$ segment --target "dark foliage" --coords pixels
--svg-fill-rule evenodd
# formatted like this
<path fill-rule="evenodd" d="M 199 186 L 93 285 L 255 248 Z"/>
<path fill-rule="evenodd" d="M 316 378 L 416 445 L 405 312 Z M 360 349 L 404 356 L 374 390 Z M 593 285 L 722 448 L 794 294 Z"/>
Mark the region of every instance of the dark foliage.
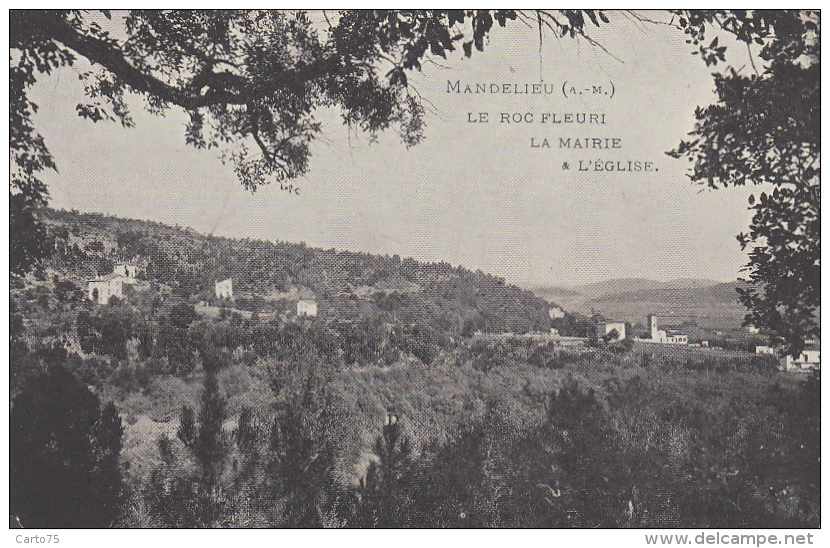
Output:
<path fill-rule="evenodd" d="M 201 482 L 198 478 L 189 476 L 179 477 L 171 477 L 158 469 L 153 471 L 145 491 L 145 498 L 148 502 L 150 514 L 166 527 L 177 528 L 191 528 L 223 525 L 222 518 L 227 515 L 227 503 L 220 488 Z"/>
<path fill-rule="evenodd" d="M 186 406 L 182 409 L 177 437 L 182 441 L 198 462 L 201 472 L 203 483 L 210 485 L 215 483 L 222 466 L 227 444 L 223 430 L 223 426 L 226 415 L 226 400 L 219 392 L 219 388 L 215 370 L 207 368 L 197 421 L 192 409 Z"/>
<path fill-rule="evenodd" d="M 331 474 L 334 461 L 334 451 L 332 447 L 312 435 L 308 422 L 310 418 L 306 409 L 294 404 L 289 406 L 273 421 L 270 437 L 270 468 L 276 480 L 274 495 L 285 502 L 281 525 L 289 527 L 320 527 L 323 522 L 322 510 L 327 503 L 327 497 L 332 485 L 332 478 Z"/>
<path fill-rule="evenodd" d="M 525 436 L 513 449 L 503 472 L 508 485 L 497 501 L 499 518 L 506 526 L 541 527 L 604 527 L 619 526 L 622 514 L 622 502 L 630 488 L 624 457 L 619 450 L 605 410 L 593 391 L 581 388 L 571 379 L 549 398 L 547 423 Z"/>
<path fill-rule="evenodd" d="M 414 505 L 414 497 L 417 488 L 413 482 L 412 472 L 414 464 L 410 442 L 403 434 L 397 416 L 390 412 L 381 434 L 375 442 L 374 451 L 377 461 L 371 462 L 357 489 L 357 503 L 351 525 L 358 527 L 373 527 L 384 528 L 414 526 L 419 525 L 416 516 L 419 509 Z"/>
<path fill-rule="evenodd" d="M 166 527 L 210 527 L 224 524 L 230 512 L 231 502 L 224 485 L 219 481 L 225 462 L 229 441 L 223 430 L 223 424 L 226 417 L 226 400 L 220 393 L 215 371 L 211 369 L 206 373 L 203 392 L 197 417 L 192 408 L 184 406 L 181 411 L 177 436 L 198 464 L 198 472 L 194 474 L 183 474 L 172 469 L 174 458 L 170 439 L 164 436 L 159 439 L 158 444 L 163 464 L 153 471 L 144 491 L 144 497 L 148 503 L 151 516 Z"/>
<path fill-rule="evenodd" d="M 9 303 L 9 338 L 10 358 L 12 362 L 17 358 L 24 355 L 28 352 L 28 346 L 24 340 L 25 328 L 22 314 L 19 313 L 18 306 L 15 300 L 11 299 Z"/>
<path fill-rule="evenodd" d="M 557 329 L 560 334 L 564 336 L 585 337 L 590 337 L 594 332 L 594 327 L 591 322 L 590 318 L 577 314 L 566 312 L 564 317 L 554 319 L 551 323 L 553 328 Z"/>
<path fill-rule="evenodd" d="M 742 248 L 749 248 L 748 288 L 739 290 L 741 301 L 749 310 L 745 322 L 770 330 L 794 355 L 800 352 L 806 339 L 820 335 L 817 311 L 820 301 L 820 13 L 792 10 L 714 11 L 683 12 L 680 21 L 708 65 L 724 61 L 724 46 L 718 46 L 717 37 L 707 44 L 703 38 L 707 26 L 715 26 L 732 34 L 740 41 L 761 46 L 760 56 L 764 61 L 761 72 L 753 65 L 754 73 L 738 71 L 731 67 L 722 74 L 714 74 L 718 103 L 696 110 L 697 122 L 689 141 L 684 141 L 670 154 L 676 157 L 684 156 L 694 161 L 691 180 L 711 188 L 752 184 L 763 187 L 759 198 L 750 197 L 750 209 L 754 211 L 749 233 L 737 235 Z"/>
<path fill-rule="evenodd" d="M 133 316 L 129 311 L 116 307 L 107 307 L 91 313 L 85 310 L 79 311 L 76 322 L 78 338 L 82 349 L 85 353 L 94 353 L 109 356 L 120 360 L 127 359 L 127 341 L 132 337 L 132 326 Z"/>
<path fill-rule="evenodd" d="M 353 495 L 343 495 L 338 511 L 348 525 L 366 527 L 721 527 L 806 524 L 805 515 L 816 515 L 820 473 L 818 394 L 819 383 L 817 374 L 795 395 L 773 390 L 767 402 L 758 402 L 735 416 L 710 407 L 714 393 L 700 392 L 701 403 L 664 393 L 654 382 L 636 376 L 626 381 L 613 380 L 607 387 L 607 400 L 569 379 L 550 397 L 546 422 L 514 438 L 490 412 L 482 423 L 460 427 L 446 442 L 425 447 L 416 459 L 395 422 L 386 423 L 373 451 L 379 459 L 371 465 Z M 799 507 L 788 517 L 770 510 L 780 502 Z"/>
<path fill-rule="evenodd" d="M 22 194 L 12 194 L 9 199 L 9 254 L 9 266 L 11 274 L 17 276 L 23 275 L 39 265 L 50 256 L 55 244 L 54 237 L 42 222 L 37 218 L 35 206 Z"/>
<path fill-rule="evenodd" d="M 10 511 L 18 516 L 24 527 L 48 528 L 109 527 L 121 512 L 122 486 L 118 465 L 123 430 L 120 417 L 111 403 L 102 407 L 99 398 L 62 366 L 52 365 L 45 373 L 32 378 L 14 400 L 10 413 Z"/>
<path fill-rule="evenodd" d="M 427 456 L 416 470 L 413 484 L 418 487 L 412 491 L 414 520 L 419 527 L 491 527 L 497 525 L 494 502 L 491 494 L 494 489 L 493 480 L 487 476 L 488 460 L 491 440 L 486 423 L 469 426 L 461 426 L 444 445 L 434 444 L 427 452 Z"/>

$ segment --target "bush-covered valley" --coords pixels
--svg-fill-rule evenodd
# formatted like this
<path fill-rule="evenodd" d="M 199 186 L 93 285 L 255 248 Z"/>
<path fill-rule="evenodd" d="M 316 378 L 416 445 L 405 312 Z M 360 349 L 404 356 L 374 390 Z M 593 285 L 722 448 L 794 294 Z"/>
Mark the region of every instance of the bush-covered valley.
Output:
<path fill-rule="evenodd" d="M 54 258 L 42 270 L 11 281 L 11 508 L 24 526 L 83 527 L 323 527 L 814 527 L 820 525 L 820 383 L 818 373 L 806 378 L 780 373 L 774 360 L 727 352 L 655 353 L 642 345 L 597 343 L 570 347 L 520 334 L 549 330 L 548 303 L 496 277 L 444 264 L 310 248 L 303 245 L 217 238 L 147 222 L 48 210 L 44 213 L 56 238 Z M 109 272 L 120 261 L 141 265 L 140 281 L 104 306 L 86 299 L 86 280 Z M 321 310 L 316 318 L 298 318 L 292 309 L 298 298 L 315 298 Z M 214 281 L 232 277 L 236 299 L 222 302 L 213 295 Z"/>

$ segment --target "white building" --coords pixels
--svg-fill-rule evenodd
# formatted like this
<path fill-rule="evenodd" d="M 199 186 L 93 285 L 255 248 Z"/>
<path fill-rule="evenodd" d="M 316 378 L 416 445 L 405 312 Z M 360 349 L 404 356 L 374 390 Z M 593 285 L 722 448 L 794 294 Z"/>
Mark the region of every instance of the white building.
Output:
<path fill-rule="evenodd" d="M 748 325 L 747 328 L 748 333 L 753 334 L 759 334 L 760 331 L 759 328 L 758 328 L 753 325 Z"/>
<path fill-rule="evenodd" d="M 808 348 L 803 350 L 799 356 L 795 358 L 789 355 L 785 357 L 785 369 L 789 371 L 811 369 L 820 369 L 820 348 Z"/>
<path fill-rule="evenodd" d="M 770 346 L 764 345 L 757 345 L 755 348 L 756 355 L 774 355 L 775 353 L 774 349 Z"/>
<path fill-rule="evenodd" d="M 101 304 L 107 304 L 112 296 L 123 298 L 123 286 L 125 277 L 115 273 L 96 278 L 92 280 L 88 283 L 88 298 Z"/>
<path fill-rule="evenodd" d="M 318 309 L 316 301 L 310 300 L 299 300 L 297 303 L 297 316 L 305 316 L 316 317 Z"/>
<path fill-rule="evenodd" d="M 232 278 L 225 279 L 227 280 L 219 281 L 215 282 L 215 294 L 217 298 L 226 299 L 233 299 L 233 293 Z"/>
<path fill-rule="evenodd" d="M 688 344 L 688 335 L 677 333 L 667 333 L 667 331 L 658 329 L 657 320 L 657 316 L 651 313 L 647 318 L 648 327 L 651 335 L 651 341 L 656 343 L 667 344 L 677 344 L 684 345 Z"/>
<path fill-rule="evenodd" d="M 560 319 L 565 317 L 565 312 L 561 307 L 557 306 L 552 306 L 554 307 L 549 308 L 549 317 L 552 319 Z"/>
<path fill-rule="evenodd" d="M 596 339 L 606 339 L 612 333 L 616 331 L 616 338 L 613 340 L 624 340 L 626 337 L 626 330 L 624 322 L 610 322 L 600 317 L 595 317 L 594 322 L 594 331 Z"/>

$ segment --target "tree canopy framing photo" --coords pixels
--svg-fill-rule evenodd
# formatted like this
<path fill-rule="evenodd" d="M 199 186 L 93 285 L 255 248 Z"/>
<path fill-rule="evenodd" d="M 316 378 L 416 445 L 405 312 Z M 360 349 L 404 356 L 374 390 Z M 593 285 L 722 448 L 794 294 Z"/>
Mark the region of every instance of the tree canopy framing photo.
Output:
<path fill-rule="evenodd" d="M 311 169 L 309 145 L 323 131 L 314 113 L 324 107 L 338 107 L 344 124 L 372 134 L 394 128 L 405 146 L 415 146 L 425 136 L 423 100 L 408 78 L 426 62 L 445 58 L 456 50 L 468 57 L 486 51 L 488 35 L 510 25 L 535 25 L 539 31 L 539 44 L 527 44 L 528 52 L 554 39 L 579 40 L 601 51 L 604 46 L 590 36 L 593 28 L 614 24 L 602 10 L 466 10 L 440 11 L 348 10 L 324 13 L 324 24 L 317 24 L 303 11 L 151 11 L 11 10 L 10 15 L 10 217 L 12 274 L 24 274 L 50 253 L 48 237 L 35 210 L 48 202 L 48 190 L 39 173 L 59 169 L 33 121 L 37 106 L 27 93 L 37 80 L 83 57 L 93 68 L 81 74 L 87 98 L 75 108 L 80 118 L 134 125 L 124 94 L 141 95 L 149 112 L 162 115 L 171 108 L 183 109 L 190 118 L 183 137 L 192 147 L 220 149 L 223 160 L 232 163 L 241 185 L 252 191 L 264 183 L 294 180 Z M 690 159 L 690 181 L 712 189 L 757 184 L 760 195 L 749 204 L 755 215 L 747 233 L 737 237 L 750 256 L 746 269 L 748 285 L 740 297 L 749 310 L 746 321 L 769 331 L 793 353 L 799 353 L 805 340 L 820 336 L 817 312 L 820 306 L 820 13 L 791 10 L 673 10 L 659 23 L 651 12 L 626 12 L 641 23 L 670 25 L 695 47 L 702 62 L 722 70 L 714 74 L 717 103 L 697 106 L 697 124 L 669 155 Z M 730 67 L 717 34 L 726 32 L 748 49 L 751 67 Z"/>

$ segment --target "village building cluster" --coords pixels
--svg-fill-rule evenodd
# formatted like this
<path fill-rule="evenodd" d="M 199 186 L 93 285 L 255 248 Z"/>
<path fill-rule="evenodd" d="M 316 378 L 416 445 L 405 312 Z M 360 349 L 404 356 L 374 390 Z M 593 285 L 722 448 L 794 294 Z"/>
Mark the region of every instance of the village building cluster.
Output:
<path fill-rule="evenodd" d="M 234 298 L 233 287 L 233 282 L 231 278 L 219 281 L 215 281 L 214 290 L 216 298 L 224 300 L 231 300 Z M 296 310 L 297 317 L 316 317 L 318 313 L 318 308 L 316 300 L 301 299 L 297 301 Z"/>
<path fill-rule="evenodd" d="M 658 328 L 657 317 L 654 313 L 647 316 L 648 338 L 633 336 L 634 340 L 651 343 L 685 345 L 689 344 L 689 340 L 688 335 L 671 330 L 663 330 Z M 624 340 L 633 334 L 627 333 L 626 326 L 624 322 L 606 320 L 598 317 L 594 322 L 596 338 Z"/>
<path fill-rule="evenodd" d="M 650 342 L 664 344 L 677 344 L 684 345 L 688 344 L 688 335 L 668 330 L 662 330 L 658 329 L 657 317 L 654 313 L 647 316 L 647 323 L 650 336 Z"/>
<path fill-rule="evenodd" d="M 648 337 L 637 337 L 628 332 L 624 322 L 612 321 L 596 316 L 594 320 L 594 336 L 598 339 L 623 341 L 627 338 L 646 343 L 675 345 L 689 345 L 688 335 L 671 330 L 659 329 L 657 315 L 650 313 L 647 317 Z M 115 265 L 112 273 L 94 278 L 88 282 L 87 291 L 88 299 L 102 305 L 107 304 L 112 297 L 123 298 L 125 286 L 138 284 L 139 267 L 129 263 L 120 263 Z M 820 368 L 820 347 L 817 341 L 807 341 L 807 347 L 797 356 L 785 356 L 782 360 L 782 369 L 793 371 Z M 312 299 L 298 299 L 296 306 L 296 317 L 316 317 L 318 313 L 318 303 Z M 216 298 L 231 301 L 234 297 L 232 278 L 215 281 L 214 290 Z M 757 345 L 754 352 L 758 355 L 778 356 L 777 348 L 767 345 Z M 549 316 L 552 320 L 565 317 L 565 311 L 560 307 L 554 306 L 549 309 Z M 551 337 L 560 338 L 557 329 L 551 329 L 549 334 L 541 335 L 547 338 Z M 748 326 L 749 334 L 756 334 L 760 331 L 753 326 Z M 709 347 L 708 340 L 690 346 Z M 537 337 L 537 334 L 529 334 L 525 336 Z"/>
<path fill-rule="evenodd" d="M 125 286 L 138 284 L 139 267 L 133 264 L 125 263 L 118 263 L 113 269 L 112 273 L 89 280 L 87 286 L 87 299 L 102 305 L 106 305 L 112 297 L 123 299 Z M 231 277 L 223 280 L 217 280 L 214 285 L 214 293 L 217 298 L 223 300 L 234 300 L 233 283 Z M 318 303 L 312 299 L 300 299 L 296 306 L 296 317 L 316 317 L 318 313 Z"/>

